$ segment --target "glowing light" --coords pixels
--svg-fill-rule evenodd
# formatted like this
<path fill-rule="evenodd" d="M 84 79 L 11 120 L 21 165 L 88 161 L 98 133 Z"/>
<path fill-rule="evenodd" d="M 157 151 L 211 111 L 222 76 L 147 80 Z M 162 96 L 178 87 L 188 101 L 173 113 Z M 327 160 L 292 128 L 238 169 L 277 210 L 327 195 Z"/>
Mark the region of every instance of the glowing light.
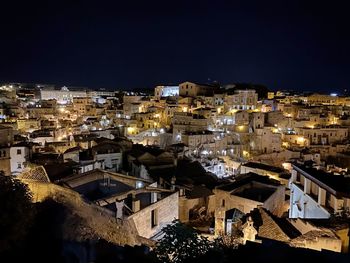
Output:
<path fill-rule="evenodd" d="M 132 134 L 135 130 L 135 128 L 133 127 L 128 127 L 127 130 L 128 134 Z"/>
<path fill-rule="evenodd" d="M 298 143 L 304 143 L 305 139 L 304 137 L 298 137 L 297 139 Z"/>
<path fill-rule="evenodd" d="M 291 163 L 289 163 L 285 162 L 287 163 L 282 163 L 283 168 L 286 170 L 291 171 L 292 168 Z"/>
<path fill-rule="evenodd" d="M 243 151 L 243 155 L 244 157 L 248 157 L 249 156 L 249 152 L 244 150 Z"/>
<path fill-rule="evenodd" d="M 136 184 L 136 188 L 138 189 L 143 187 L 143 182 L 139 181 L 137 181 Z"/>
<path fill-rule="evenodd" d="M 289 145 L 289 143 L 287 142 L 282 142 L 282 147 L 288 147 Z"/>

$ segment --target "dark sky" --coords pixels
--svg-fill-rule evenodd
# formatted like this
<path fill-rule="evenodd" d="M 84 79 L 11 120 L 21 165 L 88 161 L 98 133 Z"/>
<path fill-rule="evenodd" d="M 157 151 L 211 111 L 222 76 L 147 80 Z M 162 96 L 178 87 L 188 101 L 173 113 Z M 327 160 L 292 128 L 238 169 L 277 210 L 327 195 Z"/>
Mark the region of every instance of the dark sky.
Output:
<path fill-rule="evenodd" d="M 114 88 L 116 89 L 147 88 L 163 83 L 176 83 L 188 80 L 205 82 L 209 79 L 218 81 L 223 84 L 238 82 L 244 82 L 264 84 L 273 89 L 340 91 L 349 87 L 350 79 L 350 18 L 348 1 L 290 1 L 286 0 L 274 1 L 263 0 L 221 1 L 216 0 L 210 1 L 179 0 L 175 1 L 154 1 L 150 0 L 138 1 L 127 0 L 121 1 L 46 1 L 47 3 L 29 0 L 21 2 L 15 1 L 5 4 L 1 0 L 0 11 L 0 81 L 46 83 L 65 85 Z"/>

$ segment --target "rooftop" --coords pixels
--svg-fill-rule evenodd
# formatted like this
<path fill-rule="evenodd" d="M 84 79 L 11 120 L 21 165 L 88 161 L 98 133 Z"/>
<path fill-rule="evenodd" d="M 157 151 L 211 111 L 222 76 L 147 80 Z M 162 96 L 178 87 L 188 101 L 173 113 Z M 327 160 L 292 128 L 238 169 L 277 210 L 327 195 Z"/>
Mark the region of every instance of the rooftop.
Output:
<path fill-rule="evenodd" d="M 299 164 L 295 163 L 292 164 L 293 168 L 318 185 L 322 187 L 327 189 L 335 195 L 339 197 L 343 197 L 342 196 L 350 198 L 350 178 L 343 175 L 335 175 L 331 173 L 328 173 L 322 170 L 318 170 L 314 168 Z"/>
<path fill-rule="evenodd" d="M 277 173 L 283 173 L 284 171 L 284 169 L 277 167 L 261 163 L 253 162 L 248 162 L 243 165 L 243 166 L 253 168 L 260 169 Z"/>
<path fill-rule="evenodd" d="M 264 202 L 275 192 L 275 188 L 267 187 L 262 184 L 258 184 L 254 182 L 252 182 L 242 186 L 231 193 L 231 195 L 233 195 L 252 200 L 259 202 Z"/>
<path fill-rule="evenodd" d="M 276 180 L 272 179 L 267 176 L 265 176 L 250 172 L 251 173 L 244 174 L 238 177 L 234 182 L 225 184 L 218 187 L 217 188 L 217 189 L 230 192 L 238 188 L 254 181 L 259 183 L 268 184 L 272 186 L 278 186 L 281 184 Z"/>

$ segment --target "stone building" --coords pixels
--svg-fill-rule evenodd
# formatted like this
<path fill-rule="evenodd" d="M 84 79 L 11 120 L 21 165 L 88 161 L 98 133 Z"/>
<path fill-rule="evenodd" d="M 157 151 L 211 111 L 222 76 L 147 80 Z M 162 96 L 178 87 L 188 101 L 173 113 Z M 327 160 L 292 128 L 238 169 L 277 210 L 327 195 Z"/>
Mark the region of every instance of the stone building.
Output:
<path fill-rule="evenodd" d="M 0 145 L 0 171 L 3 171 L 5 175 L 11 175 L 11 171 L 10 152 L 10 148 L 8 147 L 1 147 Z"/>
<path fill-rule="evenodd" d="M 283 210 L 285 195 L 285 187 L 281 185 L 278 181 L 271 179 L 267 176 L 263 176 L 253 173 L 249 173 L 240 176 L 235 182 L 227 184 L 217 187 L 214 191 L 216 200 L 215 221 L 215 234 L 225 233 L 226 221 L 225 217 L 228 210 L 235 208 L 245 213 L 249 213 L 254 209 L 261 206 L 275 214 L 280 216 L 283 212 Z"/>
<path fill-rule="evenodd" d="M 182 134 L 185 132 L 195 132 L 204 131 L 208 129 L 209 120 L 199 115 L 195 115 L 190 113 L 184 112 L 176 112 L 174 115 L 172 122 L 173 128 L 173 142 L 175 143 L 182 142 Z"/>
<path fill-rule="evenodd" d="M 13 132 L 13 128 L 9 126 L 0 125 L 0 146 L 8 146 L 13 143 L 14 136 Z"/>
<path fill-rule="evenodd" d="M 329 127 L 311 127 L 313 128 L 305 127 L 296 129 L 300 135 L 304 136 L 305 138 L 309 140 L 310 144 L 310 146 L 315 145 L 330 145 L 335 143 L 339 143 L 347 139 L 349 135 L 349 131 L 347 127 L 331 126 L 327 126 Z"/>
<path fill-rule="evenodd" d="M 225 98 L 225 103 L 224 101 L 225 109 L 226 111 L 235 110 L 253 110 L 257 108 L 258 95 L 255 90 L 236 90 L 234 95 L 226 95 Z"/>
<path fill-rule="evenodd" d="M 138 235 L 147 238 L 158 239 L 161 235 L 162 228 L 169 224 L 171 224 L 173 220 L 178 219 L 178 211 L 179 207 L 178 202 L 178 192 L 157 187 L 157 184 L 150 185 L 150 181 L 139 178 L 100 170 L 95 170 L 87 173 L 73 176 L 62 180 L 63 183 L 84 196 L 94 203 L 115 213 L 115 217 L 120 220 L 132 223 L 136 228 Z"/>
<path fill-rule="evenodd" d="M 74 111 L 79 115 L 77 116 L 82 116 L 86 114 L 89 110 L 89 106 L 90 108 L 92 105 L 92 99 L 89 97 L 77 97 L 73 98 L 73 107 Z"/>
<path fill-rule="evenodd" d="M 188 81 L 183 83 L 179 84 L 179 95 L 185 97 L 192 97 L 214 95 L 215 91 L 219 90 L 219 86 L 217 85 L 203 84 L 191 82 L 188 82 Z"/>
<path fill-rule="evenodd" d="M 37 118 L 30 118 L 26 119 L 17 119 L 17 126 L 19 131 L 22 132 L 28 132 L 30 133 L 34 131 L 35 130 L 39 130 L 41 127 L 41 123 L 39 119 Z"/>
<path fill-rule="evenodd" d="M 264 128 L 259 128 L 255 129 L 255 131 L 253 137 L 251 141 L 251 149 L 259 153 L 265 153 L 280 152 L 281 150 L 282 141 L 281 138 L 281 134 L 277 132 L 273 132 L 275 131 L 270 127 L 262 127 Z"/>

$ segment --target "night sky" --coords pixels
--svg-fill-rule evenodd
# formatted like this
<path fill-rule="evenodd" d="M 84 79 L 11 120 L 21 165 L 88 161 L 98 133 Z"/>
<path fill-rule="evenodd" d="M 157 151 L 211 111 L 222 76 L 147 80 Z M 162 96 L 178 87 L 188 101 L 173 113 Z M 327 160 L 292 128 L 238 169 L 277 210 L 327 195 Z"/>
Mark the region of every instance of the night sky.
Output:
<path fill-rule="evenodd" d="M 202 82 L 217 81 L 222 84 L 241 82 L 265 84 L 272 89 L 319 90 L 328 92 L 349 89 L 350 79 L 350 18 L 348 1 L 265 1 L 261 0 L 227 1 L 153 1 L 149 0 L 139 1 L 48 1 L 44 3 L 29 0 L 22 2 L 14 1 L 10 4 L 1 3 L 0 28 L 0 82 L 22 82 L 45 83 L 72 86 L 105 87 L 111 89 L 151 88 L 158 84 L 178 83 L 187 80 Z"/>

